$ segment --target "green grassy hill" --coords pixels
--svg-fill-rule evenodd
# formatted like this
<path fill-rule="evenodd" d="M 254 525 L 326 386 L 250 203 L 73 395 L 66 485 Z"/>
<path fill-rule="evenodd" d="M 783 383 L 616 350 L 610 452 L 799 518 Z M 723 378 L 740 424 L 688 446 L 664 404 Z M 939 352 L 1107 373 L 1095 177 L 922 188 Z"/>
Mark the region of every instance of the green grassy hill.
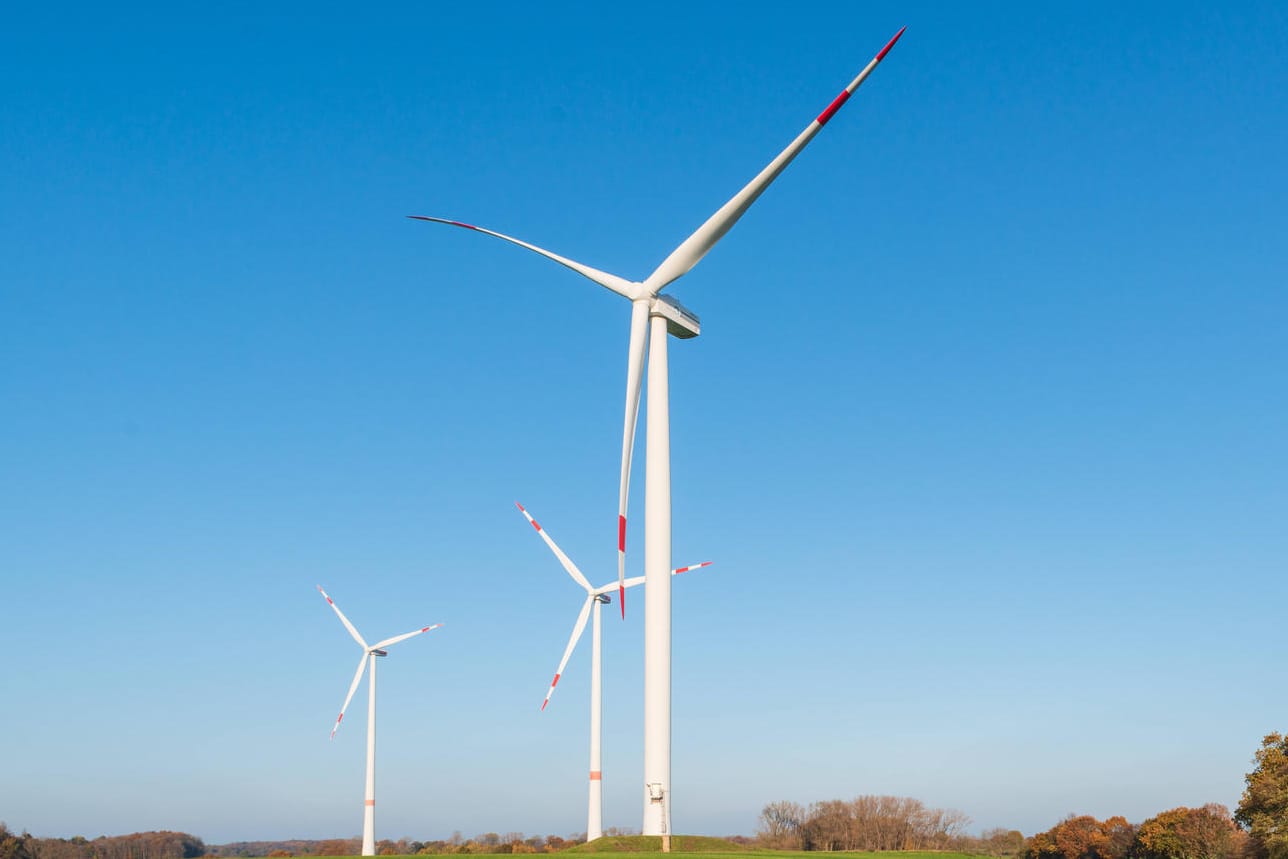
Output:
<path fill-rule="evenodd" d="M 949 852 L 919 851 L 807 853 L 796 851 L 764 850 L 745 847 L 721 838 L 677 835 L 672 837 L 672 855 L 680 859 L 691 857 L 695 859 L 809 859 L 813 857 L 835 859 L 981 859 L 969 854 Z M 661 838 L 657 836 L 606 836 L 595 841 L 563 850 L 559 854 L 578 853 L 659 853 L 661 849 Z"/>
<path fill-rule="evenodd" d="M 618 853 L 661 852 L 661 836 L 604 836 L 594 841 L 560 851 L 560 853 Z M 713 859 L 713 854 L 736 854 L 744 857 L 750 850 L 739 845 L 721 838 L 700 836 L 677 836 L 672 837 L 672 853 L 700 853 Z"/>

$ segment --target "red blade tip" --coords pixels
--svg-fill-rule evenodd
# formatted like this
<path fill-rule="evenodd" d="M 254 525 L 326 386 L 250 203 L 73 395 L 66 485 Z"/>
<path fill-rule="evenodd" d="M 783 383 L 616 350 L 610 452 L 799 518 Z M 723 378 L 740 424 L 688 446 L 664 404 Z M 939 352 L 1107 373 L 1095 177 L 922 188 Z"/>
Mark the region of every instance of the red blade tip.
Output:
<path fill-rule="evenodd" d="M 900 29 L 877 55 L 876 58 L 878 61 L 882 60 L 900 38 L 906 30 L 906 25 Z"/>
<path fill-rule="evenodd" d="M 626 593 L 624 585 L 619 584 L 619 601 L 621 608 L 621 616 L 624 621 L 625 618 L 625 593 Z"/>

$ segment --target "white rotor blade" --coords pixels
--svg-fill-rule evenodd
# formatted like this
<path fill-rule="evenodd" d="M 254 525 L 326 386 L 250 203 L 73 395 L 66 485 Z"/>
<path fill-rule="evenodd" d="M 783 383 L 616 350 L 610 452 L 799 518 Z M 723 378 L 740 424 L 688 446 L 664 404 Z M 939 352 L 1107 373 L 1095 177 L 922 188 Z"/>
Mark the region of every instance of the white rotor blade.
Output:
<path fill-rule="evenodd" d="M 578 273 L 600 285 L 618 294 L 628 298 L 636 298 L 639 291 L 638 286 L 623 278 L 574 261 L 513 237 L 470 224 L 443 218 L 415 215 L 408 218 L 455 226 L 498 238 L 529 250 L 554 261 Z"/>
<path fill-rule="evenodd" d="M 575 624 L 570 638 L 546 696 L 541 707 L 542 712 L 546 708 L 568 661 L 577 643 L 585 628 L 594 599 L 594 595 L 588 595 Z"/>
<path fill-rule="evenodd" d="M 441 627 L 444 624 L 435 624 L 404 634 L 381 641 L 372 646 L 372 649 L 382 649 L 410 638 Z"/>
<path fill-rule="evenodd" d="M 618 544 L 618 585 L 621 616 L 625 619 L 625 548 L 628 500 L 634 441 L 636 434 L 644 362 L 646 349 L 649 301 L 633 301 L 628 354 L 628 366 L 619 493 Z"/>
<path fill-rule="evenodd" d="M 699 569 L 703 567 L 710 566 L 713 562 L 710 561 L 675 569 L 671 572 L 673 576 Z M 647 577 L 643 576 L 626 578 L 620 585 L 628 589 L 645 583 Z M 610 584 L 595 589 L 594 594 L 601 594 L 610 593 L 616 585 Z"/>
<path fill-rule="evenodd" d="M 340 725 L 349 704 L 354 695 L 363 675 L 369 655 L 368 653 L 364 653 L 353 679 L 341 709 L 330 736 L 333 739 Z"/>
<path fill-rule="evenodd" d="M 333 609 L 345 627 L 356 641 L 365 650 L 369 650 L 368 646 L 356 629 L 320 585 L 316 589 L 323 595 L 327 602 Z"/>
<path fill-rule="evenodd" d="M 527 520 L 531 524 L 555 555 L 569 575 L 580 585 L 589 592 L 593 590 L 587 579 L 570 559 L 563 552 L 538 523 L 521 504 L 515 502 L 518 508 Z"/>
<path fill-rule="evenodd" d="M 900 30 L 854 79 L 815 120 L 750 182 L 714 214 L 695 232 L 670 254 L 644 282 L 644 288 L 654 296 L 663 288 L 692 269 L 729 230 L 772 182 L 813 138 L 887 54 L 903 33 L 905 28 Z"/>

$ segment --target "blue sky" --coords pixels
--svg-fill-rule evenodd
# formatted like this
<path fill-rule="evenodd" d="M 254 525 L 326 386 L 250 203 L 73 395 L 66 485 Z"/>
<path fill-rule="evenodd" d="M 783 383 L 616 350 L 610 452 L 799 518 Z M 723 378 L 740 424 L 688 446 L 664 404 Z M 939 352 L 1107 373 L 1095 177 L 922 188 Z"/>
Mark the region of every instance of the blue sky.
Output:
<path fill-rule="evenodd" d="M 416 212 L 480 223 L 631 278 L 642 277 L 802 129 L 901 25 L 908 33 L 859 93 L 674 294 L 703 318 L 703 337 L 671 346 L 675 562 L 718 562 L 674 587 L 674 826 L 683 833 L 750 833 L 763 803 L 892 793 L 964 810 L 982 827 L 1047 828 L 1069 811 L 1140 819 L 1177 804 L 1235 803 L 1260 736 L 1284 728 L 1288 408 L 1288 240 L 1288 13 L 1280 3 L 875 3 L 781 5 L 395 4 L 367 13 L 342 4 L 213 7 L 62 5 L 10 9 L 0 30 L 0 307 L 0 596 L 7 705 L 0 710 L 0 820 L 45 836 L 182 828 L 209 840 L 348 836 L 360 831 L 363 711 L 326 740 L 358 653 L 312 587 L 321 582 L 369 638 L 443 621 L 445 629 L 402 645 L 382 665 L 377 834 L 426 838 L 494 830 L 568 834 L 584 830 L 588 650 L 577 653 L 548 711 L 537 710 L 579 605 L 578 593 L 512 506 L 522 500 L 594 580 L 611 578 L 628 309 L 621 299 L 548 262 L 484 237 L 403 219 Z M 641 615 L 606 626 L 605 824 L 639 826 Z M 631 546 L 642 543 L 642 480 L 635 481 Z"/>

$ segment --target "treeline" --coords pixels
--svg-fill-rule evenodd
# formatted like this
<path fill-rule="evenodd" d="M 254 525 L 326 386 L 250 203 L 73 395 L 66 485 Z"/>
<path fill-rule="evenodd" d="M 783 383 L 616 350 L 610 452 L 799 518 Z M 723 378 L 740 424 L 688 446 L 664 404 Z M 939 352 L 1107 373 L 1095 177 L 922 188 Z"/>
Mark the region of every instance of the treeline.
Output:
<path fill-rule="evenodd" d="M 222 845 L 206 845 L 200 838 L 186 833 L 162 831 L 115 836 L 101 836 L 92 840 L 77 836 L 67 839 L 36 837 L 26 833 L 15 834 L 0 821 L 0 859 L 234 859 L 238 857 L 278 857 L 355 856 L 361 851 L 361 838 L 308 840 L 304 839 L 236 842 Z M 586 841 L 584 834 L 563 837 L 558 835 L 528 836 L 520 832 L 480 834 L 468 839 L 456 831 L 450 839 L 425 841 L 406 839 L 377 841 L 377 853 L 381 855 L 490 854 L 524 854 L 553 853 Z M 631 830 L 609 827 L 605 835 L 634 834 Z"/>
<path fill-rule="evenodd" d="M 1049 831 L 1033 836 L 1026 845 L 1024 859 L 1254 859 L 1256 853 L 1247 833 L 1240 829 L 1227 807 L 1214 803 L 1197 808 L 1180 807 L 1163 812 L 1137 825 L 1131 824 L 1123 816 L 1113 816 L 1102 821 L 1088 815 L 1068 816 Z"/>
<path fill-rule="evenodd" d="M 10 832 L 4 823 L 0 823 L 0 859 L 195 859 L 206 855 L 208 849 L 201 839 L 188 833 L 166 831 L 148 832 L 116 836 L 101 836 L 92 840 L 79 836 L 68 839 L 34 837 L 26 833 L 19 835 Z"/>
<path fill-rule="evenodd" d="M 757 838 L 757 846 L 773 849 L 833 851 L 943 850 L 956 849 L 970 818 L 960 811 L 931 808 L 915 798 L 865 795 L 851 800 L 832 800 L 812 803 L 808 807 L 789 801 L 771 803 L 762 810 Z"/>
<path fill-rule="evenodd" d="M 1226 807 L 1215 803 L 1196 808 L 1180 807 L 1165 811 L 1135 826 L 1119 815 L 1102 821 L 1088 815 L 1069 816 L 1047 832 L 1037 834 L 1027 841 L 1024 859 L 1288 859 L 1288 735 L 1273 733 L 1265 736 L 1253 759 L 1254 767 L 1245 777 L 1245 790 L 1233 816 Z"/>
<path fill-rule="evenodd" d="M 556 852 L 586 841 L 584 834 L 563 837 L 556 835 L 528 836 L 521 832 L 498 833 L 490 832 L 466 838 L 456 831 L 449 839 L 422 841 L 405 838 L 397 840 L 378 840 L 375 845 L 378 855 L 497 854 L 531 854 Z M 348 856 L 357 855 L 362 845 L 359 838 L 347 839 L 263 841 L 241 842 L 209 846 L 207 855 L 224 859 L 236 859 L 240 857 L 281 857 Z M 630 834 L 626 831 L 610 827 L 605 834 L 610 835 Z"/>

